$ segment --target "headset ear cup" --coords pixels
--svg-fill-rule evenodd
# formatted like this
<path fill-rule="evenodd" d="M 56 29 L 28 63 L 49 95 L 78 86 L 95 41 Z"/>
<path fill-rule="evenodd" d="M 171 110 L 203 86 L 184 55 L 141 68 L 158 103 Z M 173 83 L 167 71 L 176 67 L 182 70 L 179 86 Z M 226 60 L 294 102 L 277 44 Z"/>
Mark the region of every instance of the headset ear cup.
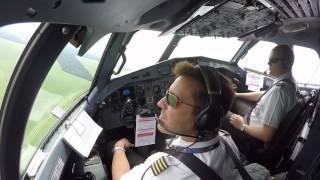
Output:
<path fill-rule="evenodd" d="M 196 128 L 198 132 L 200 132 L 204 130 L 207 123 L 208 118 L 207 116 L 207 112 L 209 108 L 209 106 L 208 106 L 197 115 L 196 121 L 195 125 L 196 123 Z"/>
<path fill-rule="evenodd" d="M 220 106 L 217 107 L 211 109 L 213 110 L 209 111 L 211 112 L 210 117 L 212 117 L 212 121 L 210 121 L 209 127 L 212 127 L 213 130 L 218 130 L 221 126 L 222 120 L 224 116 L 224 112 L 222 107 Z"/>
<path fill-rule="evenodd" d="M 200 133 L 204 131 L 212 131 L 216 130 L 220 128 L 222 116 L 223 114 L 220 109 L 216 108 L 214 108 L 211 106 L 207 106 L 205 109 L 198 114 L 196 124 L 196 128 Z"/>

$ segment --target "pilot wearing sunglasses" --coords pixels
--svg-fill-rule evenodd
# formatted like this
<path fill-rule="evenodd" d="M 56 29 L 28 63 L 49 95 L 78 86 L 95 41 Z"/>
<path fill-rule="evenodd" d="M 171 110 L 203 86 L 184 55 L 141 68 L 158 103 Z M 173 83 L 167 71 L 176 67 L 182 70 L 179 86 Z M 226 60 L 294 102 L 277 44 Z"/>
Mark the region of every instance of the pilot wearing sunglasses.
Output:
<path fill-rule="evenodd" d="M 192 180 L 200 178 L 175 156 L 175 152 L 191 153 L 210 169 L 213 170 L 220 179 L 232 180 L 239 174 L 232 159 L 227 153 L 225 144 L 221 143 L 222 139 L 227 144 L 237 157 L 239 156 L 238 150 L 230 136 L 224 133 L 219 131 L 220 122 L 224 115 L 229 109 L 232 103 L 234 93 L 230 81 L 222 75 L 212 76 L 208 76 L 210 81 L 216 83 L 213 85 L 218 87 L 218 95 L 214 95 L 213 102 L 208 92 L 207 84 L 199 67 L 187 62 L 181 62 L 175 65 L 174 72 L 176 78 L 167 91 L 162 99 L 157 102 L 157 105 L 161 110 L 157 127 L 160 132 L 178 136 L 169 145 L 170 149 L 173 154 L 166 153 L 166 151 L 153 154 L 146 159 L 145 162 L 130 169 L 129 163 L 126 154 L 125 149 L 134 146 L 127 139 L 123 138 L 115 143 L 115 150 L 113 155 L 112 168 L 112 176 L 114 180 L 121 179 L 126 179 L 130 180 L 139 179 L 179 179 Z M 210 121 L 203 123 L 204 127 L 199 124 L 201 120 Z M 205 112 L 211 110 L 211 103 L 214 104 L 213 112 Z M 208 117 L 202 117 L 207 115 L 211 117 L 207 119 L 202 119 Z M 209 179 L 217 179 L 210 176 Z"/>
<path fill-rule="evenodd" d="M 272 49 L 269 59 L 268 66 L 269 64 L 269 75 L 275 79 L 272 87 L 266 91 L 262 91 L 246 93 L 236 93 L 236 97 L 257 103 L 251 110 L 247 119 L 237 114 L 231 114 L 229 118 L 232 125 L 242 133 L 239 133 L 228 126 L 224 128 L 230 132 L 241 152 L 245 154 L 249 159 L 254 153 L 256 149 L 263 147 L 264 143 L 269 142 L 272 138 L 279 126 L 281 121 L 285 118 L 286 114 L 297 104 L 296 95 L 297 88 L 291 71 L 294 61 L 294 55 L 292 49 L 287 45 L 279 45 Z"/>

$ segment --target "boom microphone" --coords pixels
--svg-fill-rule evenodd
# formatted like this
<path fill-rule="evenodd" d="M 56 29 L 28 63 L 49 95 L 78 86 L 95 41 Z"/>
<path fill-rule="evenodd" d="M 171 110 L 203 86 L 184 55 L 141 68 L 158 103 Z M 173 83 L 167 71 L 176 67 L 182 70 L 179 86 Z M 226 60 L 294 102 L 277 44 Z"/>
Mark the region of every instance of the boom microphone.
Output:
<path fill-rule="evenodd" d="M 183 136 L 188 137 L 194 138 L 198 140 L 204 139 L 203 138 L 203 136 L 199 135 L 198 136 L 190 135 L 182 133 L 169 130 L 168 126 L 167 128 L 166 125 L 162 123 L 158 117 L 156 115 L 156 118 L 155 118 L 158 125 L 160 126 L 168 132 L 172 134 L 173 135 Z"/>

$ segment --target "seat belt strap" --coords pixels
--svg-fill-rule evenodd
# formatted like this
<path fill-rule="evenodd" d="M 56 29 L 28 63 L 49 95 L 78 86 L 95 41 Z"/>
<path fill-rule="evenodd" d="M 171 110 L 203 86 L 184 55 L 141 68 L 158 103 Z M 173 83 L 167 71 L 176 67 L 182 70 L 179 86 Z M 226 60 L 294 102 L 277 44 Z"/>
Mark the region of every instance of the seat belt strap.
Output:
<path fill-rule="evenodd" d="M 179 152 L 172 150 L 166 150 L 165 152 L 178 159 L 199 177 L 200 177 L 201 180 L 213 180 L 211 179 L 218 180 L 223 180 L 220 176 L 216 174 L 216 172 L 203 162 L 191 153 L 185 153 Z"/>
<path fill-rule="evenodd" d="M 225 147 L 227 153 L 232 159 L 234 163 L 239 171 L 240 175 L 242 176 L 243 180 L 253 180 L 252 178 L 244 167 L 241 163 L 239 159 L 236 156 L 234 152 L 226 141 L 222 138 L 220 138 Z"/>

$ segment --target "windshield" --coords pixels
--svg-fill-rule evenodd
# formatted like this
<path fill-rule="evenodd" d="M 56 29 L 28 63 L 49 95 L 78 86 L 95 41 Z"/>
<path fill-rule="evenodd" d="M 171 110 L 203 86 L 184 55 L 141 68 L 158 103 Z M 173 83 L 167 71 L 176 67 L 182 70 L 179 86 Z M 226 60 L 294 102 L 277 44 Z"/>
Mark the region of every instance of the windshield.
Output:
<path fill-rule="evenodd" d="M 259 41 L 256 45 L 252 47 L 244 57 L 238 63 L 239 66 L 245 68 L 257 71 L 262 73 L 267 70 L 268 70 L 269 66 L 268 67 L 268 62 L 271 50 L 277 45 L 277 44 L 270 42 L 263 41 Z"/>
<path fill-rule="evenodd" d="M 160 32 L 155 31 L 141 30 L 134 34 L 131 40 L 127 46 L 125 53 L 127 60 L 121 72 L 117 75 L 113 75 L 112 78 L 118 77 L 132 72 L 155 64 L 158 62 L 161 56 L 164 52 L 169 43 L 173 37 L 173 35 L 167 35 L 159 37 Z M 226 61 L 230 61 L 234 55 L 243 43 L 236 38 L 207 37 L 186 36 L 181 39 L 168 59 L 183 57 L 202 56 L 214 59 Z M 116 70 L 121 66 L 122 59 L 120 58 L 115 68 Z"/>
<path fill-rule="evenodd" d="M 127 59 L 126 63 L 123 68 L 119 75 L 113 75 L 112 78 L 118 77 L 146 67 L 156 64 L 159 60 L 173 36 L 174 35 L 161 36 L 159 37 L 160 32 L 154 31 L 142 30 L 135 33 L 126 48 L 125 54 Z M 120 59 L 115 69 L 118 69 L 122 61 Z"/>
<path fill-rule="evenodd" d="M 241 46 L 243 42 L 238 40 L 234 38 L 208 37 L 188 36 L 181 39 L 177 46 L 174 50 L 170 57 L 170 59 L 174 58 L 183 57 L 198 56 L 202 56 L 214 59 L 225 61 L 230 61 L 234 55 Z"/>

